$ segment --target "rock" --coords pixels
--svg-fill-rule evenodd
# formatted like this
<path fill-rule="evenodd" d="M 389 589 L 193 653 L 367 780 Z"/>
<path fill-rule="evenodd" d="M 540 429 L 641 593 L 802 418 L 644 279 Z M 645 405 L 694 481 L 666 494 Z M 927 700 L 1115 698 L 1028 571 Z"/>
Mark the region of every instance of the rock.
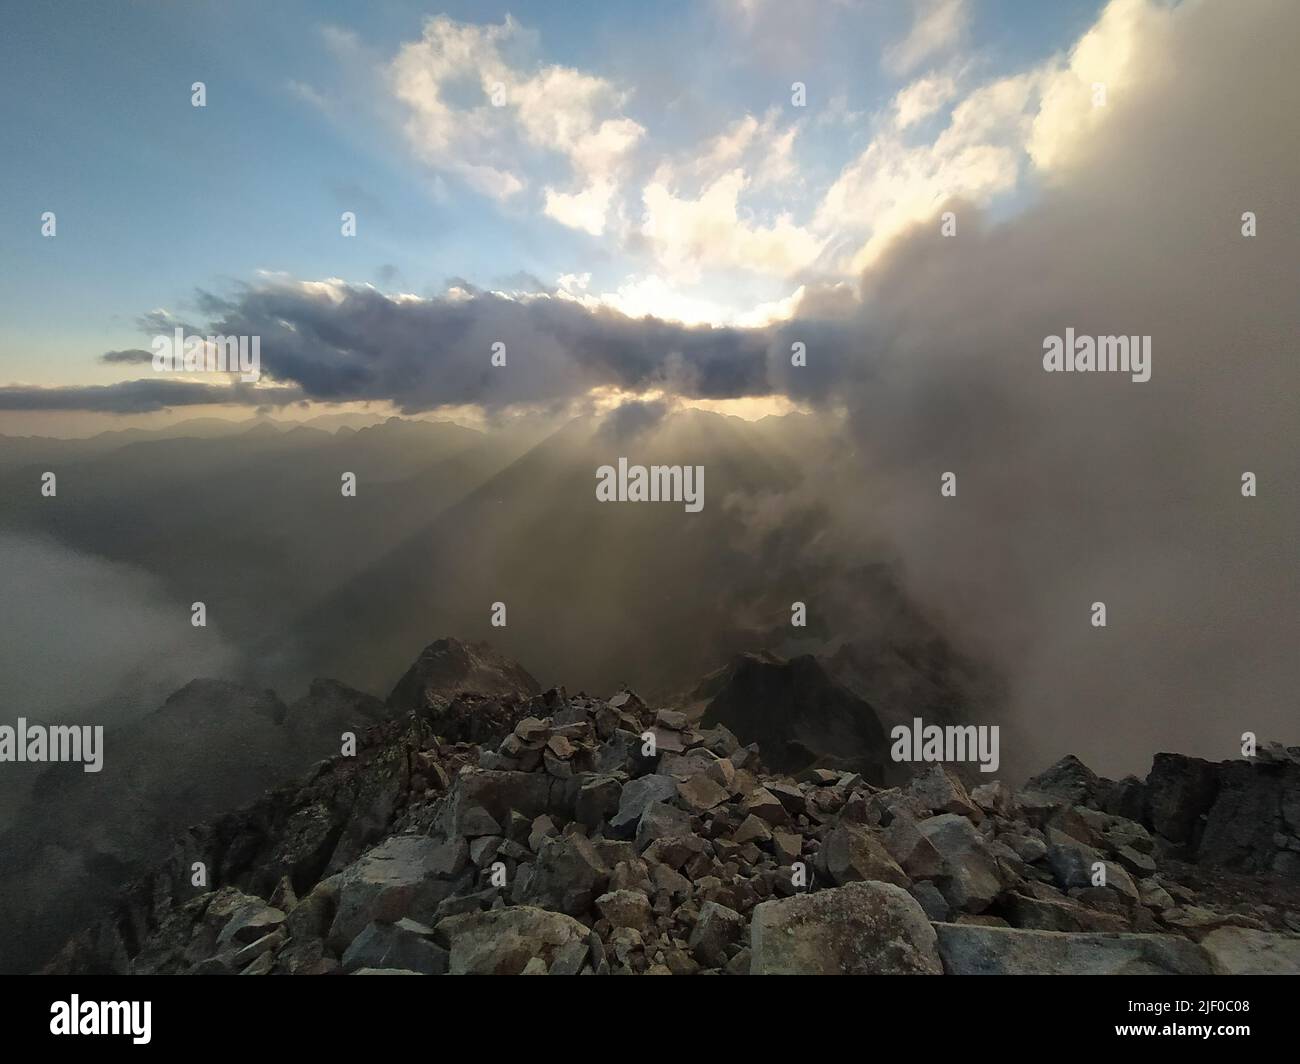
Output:
<path fill-rule="evenodd" d="M 964 786 L 952 771 L 943 765 L 934 765 L 914 777 L 907 786 L 906 793 L 931 812 L 957 814 L 979 822 L 984 815 L 971 799 Z"/>
<path fill-rule="evenodd" d="M 586 944 L 589 930 L 572 917 L 528 906 L 514 906 L 495 910 L 449 917 L 439 922 L 435 929 L 435 939 L 449 950 L 449 974 L 521 974 L 531 959 L 539 958 L 549 967 L 562 949 L 574 943 Z"/>
<path fill-rule="evenodd" d="M 390 706 L 403 711 L 433 709 L 462 691 L 471 691 L 495 695 L 512 695 L 522 697 L 540 693 L 540 684 L 520 666 L 499 654 L 487 643 L 464 643 L 455 639 L 440 639 L 427 647 L 394 688 L 387 701 Z"/>
<path fill-rule="evenodd" d="M 558 829 L 550 815 L 543 814 L 535 818 L 530 827 L 528 838 L 529 850 L 538 853 L 547 840 L 558 835 Z"/>
<path fill-rule="evenodd" d="M 231 966 L 237 970 L 243 970 L 264 955 L 274 953 L 285 943 L 287 936 L 281 927 L 238 950 L 231 959 Z"/>
<path fill-rule="evenodd" d="M 901 814 L 895 816 L 883 835 L 884 845 L 889 853 L 910 878 L 932 878 L 941 874 L 943 861 L 938 849 L 921 831 L 917 821 L 909 815 Z"/>
<path fill-rule="evenodd" d="M 650 804 L 671 802 L 678 793 L 678 782 L 668 775 L 650 774 L 630 781 L 622 789 L 617 813 L 610 821 L 610 826 L 616 833 L 626 836 L 634 832 L 644 812 Z"/>
<path fill-rule="evenodd" d="M 683 807 L 695 813 L 703 813 L 727 801 L 730 796 L 723 787 L 703 773 L 698 773 L 685 780 L 677 782 L 678 800 Z"/>
<path fill-rule="evenodd" d="M 801 858 L 803 844 L 803 836 L 778 830 L 773 830 L 772 837 L 773 853 L 778 863 L 784 865 L 790 865 Z"/>
<path fill-rule="evenodd" d="M 448 952 L 432 942 L 433 929 L 410 919 L 403 919 L 394 923 L 371 923 L 356 937 L 343 954 L 342 967 L 345 972 L 352 972 L 359 968 L 383 969 L 388 968 L 402 969 L 428 975 L 447 974 L 449 963 Z"/>
<path fill-rule="evenodd" d="M 947 901 L 937 887 L 931 882 L 927 880 L 922 880 L 913 883 L 909 889 L 909 893 L 917 900 L 931 921 L 946 921 L 950 919 L 951 909 Z"/>
<path fill-rule="evenodd" d="M 530 905 L 575 916 L 581 915 L 590 909 L 596 897 L 604 892 L 609 872 L 592 842 L 583 836 L 577 834 L 560 838 L 548 838 L 541 846 L 531 877 L 523 887 L 523 879 L 516 886 L 515 899 Z"/>
<path fill-rule="evenodd" d="M 747 814 L 753 815 L 770 826 L 782 826 L 790 823 L 790 816 L 781 802 L 769 789 L 758 786 L 745 802 L 744 808 Z"/>
<path fill-rule="evenodd" d="M 533 772 L 494 770 L 479 770 L 459 774 L 455 779 L 439 822 L 440 833 L 448 837 L 464 835 L 471 831 L 481 834 L 503 834 L 503 826 L 510 821 L 512 812 L 530 819 L 546 813 L 567 814 L 562 801 L 553 801 L 552 787 L 559 788 L 563 785 L 541 773 Z M 498 825 L 494 831 L 482 817 L 483 811 Z"/>
<path fill-rule="evenodd" d="M 767 823 L 753 814 L 748 814 L 734 834 L 733 839 L 736 843 L 742 845 L 748 842 L 766 843 L 771 840 L 771 831 Z"/>
<path fill-rule="evenodd" d="M 1148 876 L 1154 873 L 1157 868 L 1156 862 L 1148 855 L 1141 852 L 1130 846 L 1120 846 L 1115 849 L 1115 855 L 1121 865 L 1129 872 L 1135 875 Z"/>
<path fill-rule="evenodd" d="M 995 859 L 989 854 L 982 838 L 967 818 L 954 814 L 944 814 L 918 822 L 918 830 L 937 850 L 942 860 L 940 875 L 936 884 L 954 909 L 977 913 L 987 908 L 1003 889 Z"/>
<path fill-rule="evenodd" d="M 282 925 L 287 917 L 284 912 L 269 905 L 260 899 L 245 896 L 247 900 L 235 910 L 217 937 L 216 942 L 218 949 L 251 944 Z"/>
<path fill-rule="evenodd" d="M 661 709 L 656 713 L 656 720 L 657 724 L 674 731 L 680 732 L 687 731 L 689 727 L 688 717 L 684 712 Z"/>
<path fill-rule="evenodd" d="M 1197 862 L 1247 873 L 1260 874 L 1277 873 L 1300 879 L 1300 839 L 1295 838 L 1300 834 L 1300 765 L 1283 760 L 1266 762 L 1232 761 L 1217 765 L 1217 788 L 1214 801 L 1207 814 L 1196 850 Z"/>
<path fill-rule="evenodd" d="M 644 936 L 652 933 L 654 919 L 650 901 L 646 894 L 640 891 L 622 889 L 604 894 L 596 900 L 596 909 L 615 928 L 626 927 L 635 928 Z"/>
<path fill-rule="evenodd" d="M 1048 837 L 1053 839 L 1048 848 L 1047 863 L 1058 884 L 1064 888 L 1087 888 L 1097 885 L 1102 885 L 1134 901 L 1140 900 L 1139 891 L 1129 874 L 1117 863 L 1105 861 L 1100 852 L 1075 841 L 1060 833 L 1054 833 Z M 1098 865 L 1104 865 L 1105 883 L 1095 885 L 1093 881 Z"/>
<path fill-rule="evenodd" d="M 338 908 L 329 933 L 329 941 L 340 954 L 371 922 L 394 922 L 409 914 L 417 919 L 432 917 L 439 902 L 451 892 L 450 884 L 435 877 L 436 871 L 455 867 L 458 859 L 448 858 L 448 848 L 455 849 L 456 843 L 441 844 L 426 836 L 392 836 L 369 851 L 340 876 Z"/>
<path fill-rule="evenodd" d="M 806 799 L 801 789 L 797 785 L 775 781 L 767 784 L 765 789 L 777 798 L 788 813 L 793 817 L 804 813 L 806 809 Z"/>
<path fill-rule="evenodd" d="M 724 966 L 727 960 L 726 947 L 738 941 L 745 929 L 745 918 L 732 909 L 712 901 L 706 901 L 700 909 L 700 915 L 692 932 L 688 944 L 695 957 L 706 967 L 714 968 Z"/>
<path fill-rule="evenodd" d="M 989 783 L 980 785 L 970 790 L 970 799 L 984 812 L 1007 816 L 1014 816 L 1016 809 L 1015 797 L 1009 787 L 999 779 Z"/>
<path fill-rule="evenodd" d="M 1128 924 L 1122 917 L 1089 909 L 1067 899 L 1041 899 L 1012 892 L 1003 907 L 1010 924 L 1017 928 L 1069 932 L 1120 932 L 1128 930 Z"/>
<path fill-rule="evenodd" d="M 636 843 L 639 850 L 643 850 L 654 840 L 667 837 L 683 836 L 691 833 L 691 819 L 684 811 L 661 802 L 653 802 L 645 809 L 637 826 Z"/>
<path fill-rule="evenodd" d="M 1052 974 L 1123 975 L 1161 974 L 1212 975 L 1211 959 L 1201 947 L 1179 936 L 1152 934 L 1077 934 L 947 923 L 934 924 L 945 973 L 955 975 L 1002 974 L 1025 975 Z"/>
<path fill-rule="evenodd" d="M 1300 936 L 1236 927 L 1222 927 L 1211 932 L 1200 940 L 1200 945 L 1209 955 L 1218 974 L 1243 975 L 1300 975 Z"/>
<path fill-rule="evenodd" d="M 1174 754 L 1161 753 L 1155 755 L 1146 786 L 1147 821 L 1157 833 L 1175 843 L 1194 845 L 1199 836 L 1202 819 L 1210 810 L 1218 791 L 1217 766 L 1201 759 Z"/>
<path fill-rule="evenodd" d="M 1138 883 L 1139 899 L 1142 905 L 1160 910 L 1172 908 L 1176 905 L 1175 900 L 1169 892 L 1154 879 L 1149 878 L 1142 880 Z"/>
<path fill-rule="evenodd" d="M 845 823 L 832 830 L 823 841 L 817 857 L 817 865 L 820 872 L 839 886 L 856 881 L 871 880 L 889 882 L 905 888 L 910 882 L 905 873 L 868 829 Z"/>
<path fill-rule="evenodd" d="M 1104 791 L 1101 779 L 1074 755 L 1066 755 L 1046 770 L 1028 781 L 1025 788 L 1064 798 L 1070 805 L 1083 805 Z"/>
<path fill-rule="evenodd" d="M 613 775 L 593 775 L 587 777 L 582 781 L 575 804 L 575 820 L 593 830 L 604 822 L 613 818 L 619 808 L 623 786 L 621 778 Z"/>
<path fill-rule="evenodd" d="M 757 905 L 752 913 L 750 974 L 943 974 L 933 927 L 919 904 L 904 890 L 889 883 L 863 882 Z"/>
<path fill-rule="evenodd" d="M 1044 858 L 1047 852 L 1047 844 L 1041 839 L 1031 835 L 1012 832 L 999 836 L 999 839 L 1012 849 L 1026 864 L 1032 864 Z"/>
<path fill-rule="evenodd" d="M 243 975 L 248 976 L 257 975 L 269 975 L 274 967 L 274 957 L 269 951 L 260 955 L 250 964 L 239 973 Z"/>

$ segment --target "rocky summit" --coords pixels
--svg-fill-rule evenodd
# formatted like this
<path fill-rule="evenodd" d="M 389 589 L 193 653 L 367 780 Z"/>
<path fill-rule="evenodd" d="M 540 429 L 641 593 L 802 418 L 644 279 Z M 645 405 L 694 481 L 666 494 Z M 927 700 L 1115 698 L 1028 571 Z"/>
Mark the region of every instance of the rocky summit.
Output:
<path fill-rule="evenodd" d="M 398 688 L 407 711 L 367 727 L 355 755 L 323 760 L 301 780 L 177 836 L 170 857 L 126 888 L 109 915 L 71 938 L 45 970 L 55 973 L 326 974 L 1216 974 L 1300 972 L 1300 828 L 1295 751 L 1217 766 L 1161 754 L 1148 780 L 1106 781 L 1068 757 L 1018 790 L 996 781 L 969 788 L 946 766 L 930 766 L 898 786 L 884 787 L 840 766 L 810 766 L 793 775 L 770 771 L 757 744 L 682 711 L 652 708 L 628 690 L 603 699 L 556 688 L 535 694 L 520 675 L 485 692 L 427 693 L 452 647 L 429 652 Z"/>

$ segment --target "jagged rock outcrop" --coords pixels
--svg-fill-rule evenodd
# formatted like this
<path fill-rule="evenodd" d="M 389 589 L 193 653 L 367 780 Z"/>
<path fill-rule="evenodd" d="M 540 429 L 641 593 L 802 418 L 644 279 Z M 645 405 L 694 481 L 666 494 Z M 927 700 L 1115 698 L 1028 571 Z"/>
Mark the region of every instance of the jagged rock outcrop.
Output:
<path fill-rule="evenodd" d="M 526 698 L 541 691 L 540 684 L 521 666 L 500 654 L 486 643 L 466 643 L 453 638 L 443 638 L 429 645 L 397 683 L 388 697 L 388 705 L 399 711 L 424 711 L 449 704 L 460 693 Z"/>
<path fill-rule="evenodd" d="M 315 680 L 305 696 L 287 707 L 274 693 L 223 681 L 195 680 L 171 695 L 160 708 L 129 724 L 105 730 L 103 772 L 88 775 L 76 764 L 53 765 L 39 776 L 30 801 L 0 838 L 0 909 L 6 913 L 7 930 L 0 965 L 11 971 L 27 970 L 59 946 L 70 926 L 89 922 L 124 885 L 166 857 L 174 836 L 189 825 L 210 821 L 340 751 L 342 732 L 362 730 L 390 714 L 380 700 L 330 680 Z"/>
<path fill-rule="evenodd" d="M 1191 866 L 1143 823 L 1104 809 L 1107 783 L 1069 763 L 1018 792 L 996 781 L 968 791 L 953 772 L 937 766 L 896 787 L 881 787 L 850 771 L 816 766 L 795 777 L 767 769 L 756 744 L 745 745 L 725 724 L 702 729 L 681 712 L 652 709 L 628 691 L 606 700 L 556 689 L 529 697 L 461 695 L 367 730 L 355 758 L 335 757 L 304 779 L 182 837 L 171 860 L 134 884 L 109 917 L 72 938 L 48 969 L 53 972 L 361 974 L 392 973 L 632 974 L 1157 972 L 1192 973 L 1288 970 L 1300 949 L 1300 887 L 1284 877 L 1243 876 Z M 198 859 L 210 870 L 207 882 L 195 887 L 188 873 Z"/>
<path fill-rule="evenodd" d="M 770 654 L 743 654 L 704 683 L 699 694 L 709 698 L 702 720 L 706 726 L 721 724 L 759 745 L 770 765 L 782 771 L 796 773 L 813 766 L 840 768 L 861 774 L 876 784 L 884 780 L 888 754 L 886 735 L 872 706 L 830 677 L 816 657 L 805 655 L 786 660 Z"/>
<path fill-rule="evenodd" d="M 1244 873 L 1271 874 L 1300 880 L 1300 748 L 1271 745 L 1262 749 L 1256 759 L 1215 762 L 1173 753 L 1157 753 L 1146 781 L 1128 779 L 1117 782 L 1098 777 L 1074 757 L 1066 757 L 1026 784 L 1028 789 L 1068 799 L 1073 803 L 1135 819 L 1157 836 L 1170 852 L 1197 863 Z"/>

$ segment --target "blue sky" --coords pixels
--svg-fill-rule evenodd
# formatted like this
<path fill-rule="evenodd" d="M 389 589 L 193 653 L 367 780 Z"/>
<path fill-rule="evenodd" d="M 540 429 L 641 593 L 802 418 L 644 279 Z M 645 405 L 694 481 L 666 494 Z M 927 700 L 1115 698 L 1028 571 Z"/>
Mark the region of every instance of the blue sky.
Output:
<path fill-rule="evenodd" d="M 137 319 L 157 307 L 197 324 L 196 289 L 227 294 L 270 274 L 301 280 L 332 278 L 433 298 L 455 277 L 490 290 L 554 286 L 565 276 L 572 295 L 629 310 L 688 320 L 745 321 L 755 308 L 788 299 L 803 282 L 852 277 L 876 224 L 870 216 L 839 226 L 845 203 L 826 194 L 880 137 L 899 91 L 932 77 L 949 85 L 940 102 L 894 139 L 925 148 L 940 139 L 955 106 L 979 88 L 1063 55 L 1099 16 L 1096 0 L 1043 3 L 1000 0 L 778 4 L 771 0 L 687 3 L 443 3 L 35 3 L 9 6 L 0 51 L 3 122 L 0 126 L 0 384 L 106 383 L 137 375 L 140 368 L 96 362 L 102 352 L 149 345 Z M 440 84 L 434 101 L 404 99 L 394 84 L 401 55 L 410 80 L 441 59 L 450 34 L 480 49 Z M 537 95 L 531 120 L 514 105 L 483 113 L 484 55 L 506 72 L 509 92 Z M 1010 210 L 1033 189 L 1027 168 L 1011 180 L 977 181 L 974 193 L 994 209 Z M 548 191 L 575 196 L 594 186 L 605 210 L 548 211 Z M 523 184 L 513 195 L 486 193 L 475 176 L 485 165 Z M 747 137 L 745 151 L 708 169 L 699 160 L 738 132 Z M 551 150 L 551 122 L 594 140 Z M 659 236 L 645 235 L 651 188 L 660 189 Z M 571 112 L 563 123 L 548 112 L 552 84 Z M 339 235 L 343 210 L 358 213 L 357 238 Z M 57 238 L 41 237 L 40 214 L 57 212 Z M 191 107 L 192 82 L 206 82 L 207 107 Z M 446 35 L 421 37 L 434 16 L 445 17 Z M 807 84 L 807 106 L 792 106 L 793 81 Z M 959 179 L 926 195 L 970 192 Z M 466 138 L 470 118 L 476 107 L 484 129 Z M 718 235 L 718 211 L 739 236 Z M 445 127 L 455 130 L 448 145 L 430 144 Z M 605 147 L 627 133 L 613 160 Z M 435 112 L 451 107 L 450 128 Z"/>

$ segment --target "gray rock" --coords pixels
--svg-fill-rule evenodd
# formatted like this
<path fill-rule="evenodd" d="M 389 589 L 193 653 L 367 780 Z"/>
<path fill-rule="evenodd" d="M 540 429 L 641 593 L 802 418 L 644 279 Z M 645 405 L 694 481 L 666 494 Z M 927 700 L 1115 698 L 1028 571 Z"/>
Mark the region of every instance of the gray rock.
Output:
<path fill-rule="evenodd" d="M 946 921 L 950 919 L 951 909 L 947 901 L 937 887 L 928 880 L 920 880 L 912 884 L 909 891 L 922 907 L 930 921 Z"/>
<path fill-rule="evenodd" d="M 455 866 L 457 859 L 448 856 L 447 846 L 425 836 L 404 835 L 391 837 L 369 851 L 341 874 L 339 882 L 339 903 L 329 934 L 330 944 L 340 953 L 372 922 L 393 923 L 405 916 L 427 919 L 432 916 L 440 902 L 451 893 L 452 884 L 436 878 L 437 872 Z"/>
<path fill-rule="evenodd" d="M 907 786 L 906 793 L 927 809 L 936 813 L 958 814 L 977 821 L 984 815 L 973 801 L 958 777 L 944 765 L 934 765 L 914 777 Z"/>
<path fill-rule="evenodd" d="M 584 836 L 576 835 L 546 839 L 539 851 L 531 879 L 515 893 L 516 900 L 543 908 L 576 916 L 587 912 L 598 895 L 604 893 L 610 870 L 606 867 L 592 842 Z"/>
<path fill-rule="evenodd" d="M 745 918 L 732 909 L 708 900 L 701 908 L 699 917 L 689 939 L 688 945 L 697 960 L 706 967 L 715 968 L 725 966 L 727 959 L 726 947 L 738 941 L 744 932 Z"/>
<path fill-rule="evenodd" d="M 1205 975 L 1213 973 L 1209 955 L 1195 943 L 1176 935 L 1105 933 L 1076 934 L 963 924 L 939 923 L 934 925 L 945 972 L 953 975 L 984 974 L 1012 974 L 1019 975 L 1056 974 L 1121 975 L 1164 974 Z"/>
<path fill-rule="evenodd" d="M 1300 975 L 1300 936 L 1236 927 L 1222 927 L 1211 932 L 1201 939 L 1200 945 L 1210 956 L 1217 972 L 1221 974 L 1242 975 Z"/>
<path fill-rule="evenodd" d="M 922 835 L 932 843 L 942 858 L 941 872 L 936 884 L 953 908 L 972 913 L 980 913 L 989 906 L 1003 889 L 995 860 L 988 851 L 983 839 L 967 818 L 954 814 L 945 814 L 920 821 L 918 827 Z"/>
<path fill-rule="evenodd" d="M 260 899 L 248 897 L 246 902 L 236 909 L 217 937 L 217 947 L 243 946 L 251 944 L 282 925 L 287 917 L 284 912 L 269 905 Z"/>
<path fill-rule="evenodd" d="M 1175 843 L 1194 844 L 1199 837 L 1202 821 L 1214 803 L 1218 791 L 1217 766 L 1201 759 L 1159 752 L 1154 758 L 1146 786 L 1147 821 L 1156 832 Z"/>
<path fill-rule="evenodd" d="M 907 876 L 869 829 L 850 823 L 842 823 L 826 835 L 817 856 L 818 870 L 839 886 L 852 882 L 870 880 L 888 882 L 905 888 L 910 882 Z"/>
<path fill-rule="evenodd" d="M 651 934 L 654 924 L 654 917 L 650 901 L 647 895 L 641 891 L 624 889 L 614 891 L 601 895 L 596 901 L 596 907 L 601 916 L 605 918 L 613 928 L 627 927 L 636 929 L 644 936 Z"/>
<path fill-rule="evenodd" d="M 907 875 L 912 878 L 933 878 L 942 872 L 942 856 L 932 842 L 921 832 L 917 820 L 902 812 L 893 819 L 883 833 L 884 844 L 889 853 Z"/>
<path fill-rule="evenodd" d="M 781 900 L 763 902 L 754 908 L 751 925 L 751 974 L 943 974 L 933 927 L 920 905 L 903 889 L 888 883 L 862 882 Z"/>
<path fill-rule="evenodd" d="M 531 959 L 539 958 L 549 967 L 564 948 L 574 943 L 587 943 L 589 930 L 572 917 L 528 906 L 514 906 L 486 912 L 459 915 L 443 919 L 435 928 L 435 939 L 449 949 L 449 974 L 521 974 Z"/>
<path fill-rule="evenodd" d="M 610 826 L 615 832 L 625 836 L 632 834 L 646 809 L 653 803 L 671 802 L 677 796 L 678 786 L 677 781 L 668 775 L 651 774 L 630 781 L 622 789 L 617 813 L 610 821 Z"/>
<path fill-rule="evenodd" d="M 644 850 L 656 839 L 688 835 L 692 832 L 690 818 L 684 811 L 661 802 L 653 802 L 645 809 L 637 826 L 636 843 L 639 850 Z"/>
<path fill-rule="evenodd" d="M 407 970 L 427 975 L 447 974 L 449 963 L 448 952 L 432 941 L 432 929 L 409 919 L 404 919 L 394 923 L 370 923 L 349 945 L 342 958 L 342 967 L 346 973 L 362 968 Z"/>

